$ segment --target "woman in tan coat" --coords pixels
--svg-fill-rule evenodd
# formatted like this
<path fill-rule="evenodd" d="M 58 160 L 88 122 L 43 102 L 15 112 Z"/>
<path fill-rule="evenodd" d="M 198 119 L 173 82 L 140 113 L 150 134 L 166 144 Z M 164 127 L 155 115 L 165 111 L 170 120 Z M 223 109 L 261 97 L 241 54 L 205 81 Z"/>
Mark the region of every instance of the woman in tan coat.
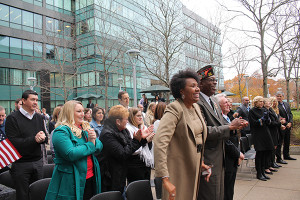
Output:
<path fill-rule="evenodd" d="M 199 107 L 196 103 L 199 99 L 200 90 L 198 86 L 198 77 L 196 73 L 190 70 L 184 70 L 174 75 L 170 83 L 170 88 L 176 101 L 168 105 L 162 118 L 159 125 L 156 136 L 154 138 L 154 151 L 155 169 L 156 177 L 161 177 L 163 184 L 163 199 L 176 200 L 186 199 L 191 200 L 196 200 L 198 195 L 197 193 L 200 179 L 201 171 L 205 170 L 209 171 L 209 166 L 205 165 L 202 159 L 204 146 L 207 134 L 207 129 Z M 208 173 L 207 180 L 209 179 L 210 173 Z"/>

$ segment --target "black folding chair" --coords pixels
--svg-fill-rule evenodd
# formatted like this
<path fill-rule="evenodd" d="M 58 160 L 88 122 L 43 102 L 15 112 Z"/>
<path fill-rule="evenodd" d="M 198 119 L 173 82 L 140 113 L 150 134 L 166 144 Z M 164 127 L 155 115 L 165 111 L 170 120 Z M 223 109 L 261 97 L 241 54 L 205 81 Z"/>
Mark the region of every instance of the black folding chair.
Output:
<path fill-rule="evenodd" d="M 98 194 L 92 197 L 90 200 L 123 200 L 122 195 L 120 191 L 108 191 L 110 192 L 106 192 Z"/>
<path fill-rule="evenodd" d="M 30 200 L 44 200 L 48 189 L 49 183 L 50 185 L 51 178 L 44 178 L 46 179 L 41 179 L 37 181 L 33 182 L 35 183 L 30 184 L 29 189 L 29 196 Z"/>
<path fill-rule="evenodd" d="M 15 189 L 14 183 L 11 175 L 9 171 L 6 171 L 0 174 L 0 184 L 4 185 L 11 188 Z"/>
<path fill-rule="evenodd" d="M 149 180 L 138 180 L 140 181 L 135 181 L 129 184 L 126 189 L 126 194 L 127 200 L 153 200 L 153 198 L 152 194 L 151 185 Z"/>

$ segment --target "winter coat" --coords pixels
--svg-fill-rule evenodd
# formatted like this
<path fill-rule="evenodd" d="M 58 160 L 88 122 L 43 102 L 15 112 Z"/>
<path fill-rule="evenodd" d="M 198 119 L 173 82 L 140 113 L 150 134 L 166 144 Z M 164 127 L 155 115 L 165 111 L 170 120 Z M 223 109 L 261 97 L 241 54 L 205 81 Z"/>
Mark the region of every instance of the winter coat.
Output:
<path fill-rule="evenodd" d="M 87 142 L 87 138 L 88 136 L 86 131 L 82 131 L 82 137 L 80 138 L 76 137 L 68 126 L 58 126 L 54 131 L 52 137 L 53 145 L 55 153 L 55 159 L 54 157 L 55 166 L 51 181 L 46 195 L 46 200 L 60 199 L 67 200 L 79 200 L 83 199 L 83 196 L 85 187 L 87 170 L 87 156 L 91 155 L 92 157 L 94 173 L 94 181 L 95 179 L 94 188 L 95 194 L 101 193 L 101 180 L 99 164 L 93 153 L 100 153 L 103 147 L 102 143 L 96 138 L 95 146 L 92 142 Z"/>

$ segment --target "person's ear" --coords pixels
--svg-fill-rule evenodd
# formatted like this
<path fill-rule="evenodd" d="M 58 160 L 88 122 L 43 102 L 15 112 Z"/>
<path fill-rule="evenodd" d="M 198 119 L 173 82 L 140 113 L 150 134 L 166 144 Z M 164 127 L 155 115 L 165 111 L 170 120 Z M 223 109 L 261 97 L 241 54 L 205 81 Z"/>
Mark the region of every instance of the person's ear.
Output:
<path fill-rule="evenodd" d="M 116 119 L 116 125 L 119 126 L 120 126 L 121 121 L 119 120 L 121 119 Z"/>

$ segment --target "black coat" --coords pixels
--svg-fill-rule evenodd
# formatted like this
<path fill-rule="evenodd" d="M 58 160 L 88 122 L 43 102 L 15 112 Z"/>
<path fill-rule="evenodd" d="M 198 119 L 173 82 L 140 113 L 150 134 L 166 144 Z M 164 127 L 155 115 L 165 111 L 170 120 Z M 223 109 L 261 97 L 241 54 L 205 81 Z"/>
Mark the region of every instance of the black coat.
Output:
<path fill-rule="evenodd" d="M 108 191 L 120 191 L 122 194 L 125 184 L 126 186 L 126 180 L 128 164 L 128 160 L 131 155 L 142 145 L 138 140 L 131 138 L 128 130 L 126 129 L 119 131 L 114 123 L 108 120 L 106 120 L 102 131 L 100 137 L 100 139 L 103 145 L 103 149 L 100 155 L 99 161 L 101 169 L 102 189 L 103 192 Z"/>
<path fill-rule="evenodd" d="M 238 148 L 239 142 L 237 132 L 236 130 L 232 131 L 229 132 L 231 132 L 230 137 L 225 143 L 225 173 L 230 172 L 237 172 L 238 160 L 240 156 L 240 151 Z"/>
<path fill-rule="evenodd" d="M 280 131 L 281 123 L 279 119 L 279 114 L 278 116 L 272 108 L 269 109 L 270 113 L 270 116 L 271 122 L 268 127 L 269 127 L 270 132 L 272 139 L 274 145 L 277 146 L 279 143 L 279 135 Z"/>
<path fill-rule="evenodd" d="M 269 130 L 268 125 L 271 121 L 268 122 L 261 120 L 264 114 L 267 110 L 268 109 L 262 108 L 253 107 L 249 112 L 249 121 L 251 129 L 251 133 L 253 136 L 253 140 L 254 146 L 256 151 L 260 151 L 273 150 L 274 146 L 271 135 Z"/>

